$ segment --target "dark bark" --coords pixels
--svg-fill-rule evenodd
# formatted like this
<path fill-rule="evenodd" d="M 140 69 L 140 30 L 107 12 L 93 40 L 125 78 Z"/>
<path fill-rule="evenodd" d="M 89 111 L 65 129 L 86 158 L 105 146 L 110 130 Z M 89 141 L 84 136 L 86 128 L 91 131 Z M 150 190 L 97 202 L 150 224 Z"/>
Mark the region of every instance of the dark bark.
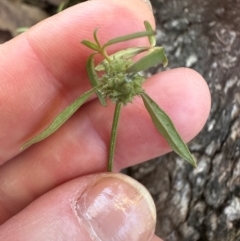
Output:
<path fill-rule="evenodd" d="M 172 153 L 130 169 L 130 174 L 146 186 L 154 198 L 158 213 L 157 234 L 167 241 L 240 241 L 240 114 L 240 0 L 216 0 L 212 1 L 204 0 L 152 0 L 157 21 L 158 37 L 158 44 L 165 46 L 169 61 L 169 68 L 184 66 L 191 67 L 204 76 L 210 88 L 212 99 L 211 113 L 207 123 L 203 130 L 189 145 L 191 150 L 198 159 L 198 169 L 194 169 L 184 161 Z M 161 70 L 153 69 L 153 73 Z"/>

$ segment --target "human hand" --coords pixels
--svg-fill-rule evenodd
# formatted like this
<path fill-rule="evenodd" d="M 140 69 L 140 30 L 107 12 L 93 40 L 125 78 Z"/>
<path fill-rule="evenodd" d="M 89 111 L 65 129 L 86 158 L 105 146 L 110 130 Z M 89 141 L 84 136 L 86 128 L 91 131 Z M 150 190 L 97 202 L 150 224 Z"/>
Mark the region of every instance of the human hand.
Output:
<path fill-rule="evenodd" d="M 0 220 L 3 224 L 0 228 L 0 240 L 87 240 L 91 240 L 89 233 L 95 232 L 103 240 L 146 240 L 153 233 L 155 224 L 155 211 L 148 193 L 141 186 L 131 179 L 123 175 L 111 173 L 107 174 L 99 173 L 106 170 L 108 149 L 113 111 L 113 106 L 104 109 L 96 99 L 91 99 L 60 129 L 52 136 L 21 153 L 18 149 L 23 143 L 46 127 L 59 112 L 81 94 L 90 88 L 85 67 L 90 51 L 80 44 L 81 39 L 90 39 L 94 28 L 99 27 L 99 39 L 103 42 L 115 37 L 142 30 L 144 19 L 153 24 L 153 15 L 147 6 L 139 0 L 106 1 L 91 1 L 78 5 L 40 23 L 27 32 L 0 47 L 0 164 L 4 164 L 0 168 Z M 182 68 L 160 73 L 152 77 L 145 83 L 144 88 L 170 116 L 185 141 L 189 141 L 200 131 L 206 120 L 210 109 L 210 97 L 207 85 L 200 75 L 192 70 Z M 141 101 L 137 97 L 133 104 L 123 108 L 119 125 L 115 162 L 116 171 L 120 169 L 163 154 L 170 150 L 165 140 L 160 137 Z M 131 44 L 142 45 L 147 44 L 147 38 L 117 45 L 124 47 Z M 155 236 L 151 240 L 161 240 Z M 134 225 L 137 219 L 138 225 Z"/>

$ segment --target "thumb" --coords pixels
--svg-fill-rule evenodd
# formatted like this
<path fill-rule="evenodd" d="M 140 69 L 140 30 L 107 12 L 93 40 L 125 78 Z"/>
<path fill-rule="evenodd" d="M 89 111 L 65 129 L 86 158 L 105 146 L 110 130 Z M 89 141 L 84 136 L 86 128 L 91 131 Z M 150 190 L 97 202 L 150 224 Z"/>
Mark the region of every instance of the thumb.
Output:
<path fill-rule="evenodd" d="M 43 195 L 14 217 L 9 220 L 0 227 L 0 240 L 4 240 L 11 241 L 15 240 L 22 241 L 54 240 L 113 241 L 121 241 L 129 240 L 134 241 L 161 240 L 153 236 L 156 222 L 155 207 L 151 197 L 144 187 L 134 180 L 122 174 L 112 173 L 105 173 L 81 177 L 73 180 L 58 187 Z"/>

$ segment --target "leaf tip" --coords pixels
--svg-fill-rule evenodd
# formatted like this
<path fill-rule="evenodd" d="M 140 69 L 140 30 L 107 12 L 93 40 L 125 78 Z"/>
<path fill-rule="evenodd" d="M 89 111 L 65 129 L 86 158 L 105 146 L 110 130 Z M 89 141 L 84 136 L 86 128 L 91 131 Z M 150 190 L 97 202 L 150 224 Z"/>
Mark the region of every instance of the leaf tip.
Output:
<path fill-rule="evenodd" d="M 189 163 L 195 168 L 197 168 L 197 162 L 193 155 L 191 155 L 191 160 L 189 160 Z"/>
<path fill-rule="evenodd" d="M 86 40 L 82 40 L 81 43 L 82 44 L 87 47 L 93 50 L 98 51 L 99 49 L 99 47 L 94 43 L 90 41 Z"/>
<path fill-rule="evenodd" d="M 31 144 L 25 143 L 20 147 L 20 151 L 23 151 L 28 148 Z"/>
<path fill-rule="evenodd" d="M 156 45 L 156 39 L 155 35 L 151 36 L 148 36 L 149 42 L 152 48 L 153 47 Z M 154 31 L 150 23 L 146 20 L 145 19 L 144 23 L 146 31 Z"/>
<path fill-rule="evenodd" d="M 165 59 L 163 61 L 163 67 L 166 67 L 168 64 L 168 60 L 166 56 Z"/>
<path fill-rule="evenodd" d="M 195 163 L 193 165 L 194 168 L 198 168 L 197 162 L 195 160 Z"/>

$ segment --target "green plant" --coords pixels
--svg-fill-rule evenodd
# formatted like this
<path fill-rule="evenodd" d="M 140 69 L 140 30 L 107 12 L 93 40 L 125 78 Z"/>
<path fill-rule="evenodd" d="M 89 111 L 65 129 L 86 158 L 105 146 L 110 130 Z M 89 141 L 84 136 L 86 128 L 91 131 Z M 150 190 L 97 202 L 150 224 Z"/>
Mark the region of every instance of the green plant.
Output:
<path fill-rule="evenodd" d="M 24 144 L 20 149 L 25 149 L 31 145 L 44 139 L 53 133 L 70 118 L 85 101 L 94 93 L 96 93 L 102 105 L 107 106 L 106 98 L 108 98 L 116 104 L 112 127 L 108 164 L 108 171 L 112 171 L 114 154 L 117 132 L 118 123 L 121 107 L 133 101 L 134 96 L 140 96 L 145 106 L 151 117 L 153 122 L 160 134 L 164 137 L 175 152 L 194 166 L 196 166 L 196 162 L 194 158 L 191 154 L 187 146 L 183 141 L 167 114 L 149 97 L 142 87 L 145 78 L 138 72 L 140 72 L 160 63 L 166 66 L 168 61 L 165 55 L 163 47 L 155 47 L 156 43 L 155 33 L 149 23 L 144 21 L 145 31 L 131 34 L 112 39 L 103 45 L 100 44 L 97 35 L 97 28 L 93 34 L 95 42 L 83 40 L 82 44 L 95 51 L 88 58 L 86 66 L 90 82 L 93 88 L 83 94 L 58 115 L 51 125 L 38 135 Z M 150 46 L 144 47 L 134 47 L 119 51 L 111 55 L 108 55 L 106 49 L 109 45 L 141 37 L 148 37 Z M 99 54 L 105 59 L 95 67 L 94 60 L 95 54 Z M 138 60 L 134 62 L 133 57 L 143 52 L 147 52 L 144 56 Z M 100 75 L 99 72 L 104 74 Z"/>

